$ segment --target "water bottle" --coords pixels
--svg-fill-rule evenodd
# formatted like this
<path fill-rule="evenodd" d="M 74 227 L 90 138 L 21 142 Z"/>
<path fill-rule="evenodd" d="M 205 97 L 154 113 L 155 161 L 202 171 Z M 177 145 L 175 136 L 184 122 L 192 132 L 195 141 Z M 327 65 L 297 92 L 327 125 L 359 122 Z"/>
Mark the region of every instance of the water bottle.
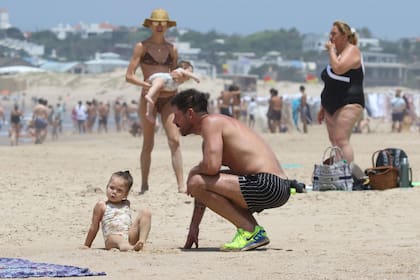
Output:
<path fill-rule="evenodd" d="M 408 160 L 405 156 L 402 160 L 400 165 L 399 184 L 400 187 L 410 187 L 409 180 L 409 165 Z"/>

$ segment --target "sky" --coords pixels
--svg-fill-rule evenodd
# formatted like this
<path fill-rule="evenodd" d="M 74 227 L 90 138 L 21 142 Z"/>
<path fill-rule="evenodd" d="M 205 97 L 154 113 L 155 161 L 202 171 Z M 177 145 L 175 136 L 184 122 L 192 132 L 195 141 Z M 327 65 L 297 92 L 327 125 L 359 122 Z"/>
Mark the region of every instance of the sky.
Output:
<path fill-rule="evenodd" d="M 0 0 L 0 9 L 6 9 L 9 13 L 10 24 L 24 31 L 36 31 L 49 29 L 56 26 L 60 23 L 73 25 L 80 22 L 89 23 L 107 22 L 119 26 L 138 26 L 150 15 L 152 10 L 156 8 L 163 8 L 168 11 L 171 20 L 176 20 L 179 28 L 187 28 L 201 32 L 215 31 L 226 34 L 233 34 L 246 35 L 261 31 L 296 28 L 300 33 L 314 33 L 321 34 L 328 33 L 334 20 L 343 20 L 356 30 L 366 26 L 376 38 L 388 40 L 394 40 L 410 37 L 420 37 L 420 0 L 349 0 L 345 1 L 333 0 L 250 0 L 246 1 L 234 0 L 135 0 Z"/>

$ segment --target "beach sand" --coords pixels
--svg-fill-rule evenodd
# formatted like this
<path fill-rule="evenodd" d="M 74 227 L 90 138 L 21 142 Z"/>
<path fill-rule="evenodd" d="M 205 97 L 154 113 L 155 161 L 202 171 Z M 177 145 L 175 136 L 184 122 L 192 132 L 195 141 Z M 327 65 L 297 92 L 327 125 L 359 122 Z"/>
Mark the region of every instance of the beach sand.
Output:
<path fill-rule="evenodd" d="M 81 136 L 67 133 L 57 141 L 47 140 L 42 146 L 25 143 L 16 147 L 0 146 L 1 160 L 0 241 L 0 257 L 18 257 L 34 261 L 87 267 L 96 272 L 103 271 L 107 273 L 106 279 L 353 279 L 420 279 L 420 187 L 382 191 L 326 192 L 311 192 L 293 195 L 284 207 L 264 211 L 255 217 L 265 228 L 272 243 L 255 251 L 236 253 L 218 252 L 219 246 L 232 239 L 235 229 L 232 225 L 208 210 L 201 223 L 198 249 L 183 250 L 193 207 L 192 198 L 178 193 L 170 161 L 170 154 L 163 131 L 158 131 L 156 137 L 150 177 L 150 191 L 141 196 L 137 194 L 140 188 L 139 153 L 142 139 L 125 133 L 94 134 Z M 130 170 L 134 177 L 134 186 L 129 196 L 134 212 L 148 207 L 153 213 L 151 233 L 143 251 L 133 252 L 106 251 L 100 230 L 91 249 L 81 249 L 90 223 L 93 207 L 98 200 L 105 198 L 105 187 L 111 174 L 119 170 Z M 310 185 L 313 165 L 320 162 L 324 149 L 329 145 L 325 126 L 314 125 L 309 127 L 309 135 L 295 132 L 280 134 L 262 134 L 274 150 L 289 176 Z M 390 124 L 378 122 L 376 133 L 352 135 L 352 142 L 356 155 L 356 162 L 364 169 L 371 166 L 371 156 L 374 151 L 388 147 L 399 147 L 407 152 L 413 172 L 413 181 L 420 181 L 420 165 L 418 133 L 412 132 L 397 134 L 388 133 Z M 181 139 L 185 178 L 189 169 L 201 159 L 201 137 L 188 136 Z M 48 88 L 44 92 L 56 96 Z M 106 277 L 89 277 L 89 279 L 101 279 Z"/>

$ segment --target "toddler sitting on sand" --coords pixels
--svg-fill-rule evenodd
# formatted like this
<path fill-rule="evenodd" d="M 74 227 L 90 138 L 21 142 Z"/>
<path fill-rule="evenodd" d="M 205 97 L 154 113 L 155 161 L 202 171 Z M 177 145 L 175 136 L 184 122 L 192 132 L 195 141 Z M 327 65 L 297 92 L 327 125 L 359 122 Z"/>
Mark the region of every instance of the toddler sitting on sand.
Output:
<path fill-rule="evenodd" d="M 139 251 L 143 248 L 151 228 L 151 212 L 142 209 L 132 224 L 131 220 L 130 207 L 130 202 L 126 200 L 133 183 L 133 179 L 129 171 L 120 171 L 112 174 L 106 188 L 107 201 L 101 200 L 97 202 L 93 210 L 92 221 L 84 244 L 85 248 L 90 248 L 95 238 L 101 222 L 101 225 L 105 242 L 105 248 L 108 250 L 114 248 L 124 251 L 132 250 Z"/>

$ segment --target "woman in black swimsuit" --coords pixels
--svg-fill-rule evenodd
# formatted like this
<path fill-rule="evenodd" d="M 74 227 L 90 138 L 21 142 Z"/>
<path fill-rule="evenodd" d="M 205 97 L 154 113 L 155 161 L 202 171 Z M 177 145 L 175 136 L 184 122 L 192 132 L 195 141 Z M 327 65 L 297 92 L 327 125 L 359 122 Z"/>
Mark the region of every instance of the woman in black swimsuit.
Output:
<path fill-rule="evenodd" d="M 340 147 L 344 154 L 344 158 L 351 164 L 354 160 L 354 154 L 353 149 L 350 144 L 350 137 L 353 129 L 356 123 L 362 116 L 364 105 L 364 97 L 363 86 L 364 70 L 361 52 L 357 46 L 357 36 L 354 30 L 350 28 L 348 24 L 336 20 L 333 24 L 330 34 L 330 40 L 325 44 L 329 57 L 329 63 L 320 76 L 324 82 L 324 88 L 321 95 L 321 108 L 318 114 L 318 122 L 321 123 L 325 120 L 330 141 L 332 145 Z"/>
<path fill-rule="evenodd" d="M 21 119 L 22 113 L 19 109 L 18 105 L 16 103 L 10 114 L 11 132 L 10 130 L 11 145 L 18 145 L 18 143 L 21 127 Z"/>
<path fill-rule="evenodd" d="M 165 34 L 169 27 L 176 26 L 176 22 L 170 20 L 167 12 L 162 9 L 153 10 L 150 18 L 145 19 L 143 25 L 151 30 L 152 34 L 149 38 L 136 44 L 126 73 L 126 81 L 135 85 L 142 87 L 142 91 L 140 99 L 139 114 L 143 130 L 143 142 L 140 160 L 142 180 L 140 193 L 143 193 L 149 189 L 148 179 L 151 165 L 151 154 L 154 143 L 155 124 L 146 120 L 146 101 L 144 97 L 151 85 L 146 82 L 151 75 L 158 72 L 169 72 L 177 67 L 178 57 L 177 48 L 165 39 Z M 186 192 L 183 176 L 182 157 L 180 147 L 179 133 L 178 129 L 173 123 L 173 115 L 170 101 L 177 91 L 169 92 L 161 91 L 155 105 L 154 115 L 160 114 L 162 124 L 165 129 L 171 154 L 172 164 L 175 173 L 178 186 L 178 192 Z M 136 77 L 135 72 L 139 66 L 143 74 L 143 81 Z"/>

